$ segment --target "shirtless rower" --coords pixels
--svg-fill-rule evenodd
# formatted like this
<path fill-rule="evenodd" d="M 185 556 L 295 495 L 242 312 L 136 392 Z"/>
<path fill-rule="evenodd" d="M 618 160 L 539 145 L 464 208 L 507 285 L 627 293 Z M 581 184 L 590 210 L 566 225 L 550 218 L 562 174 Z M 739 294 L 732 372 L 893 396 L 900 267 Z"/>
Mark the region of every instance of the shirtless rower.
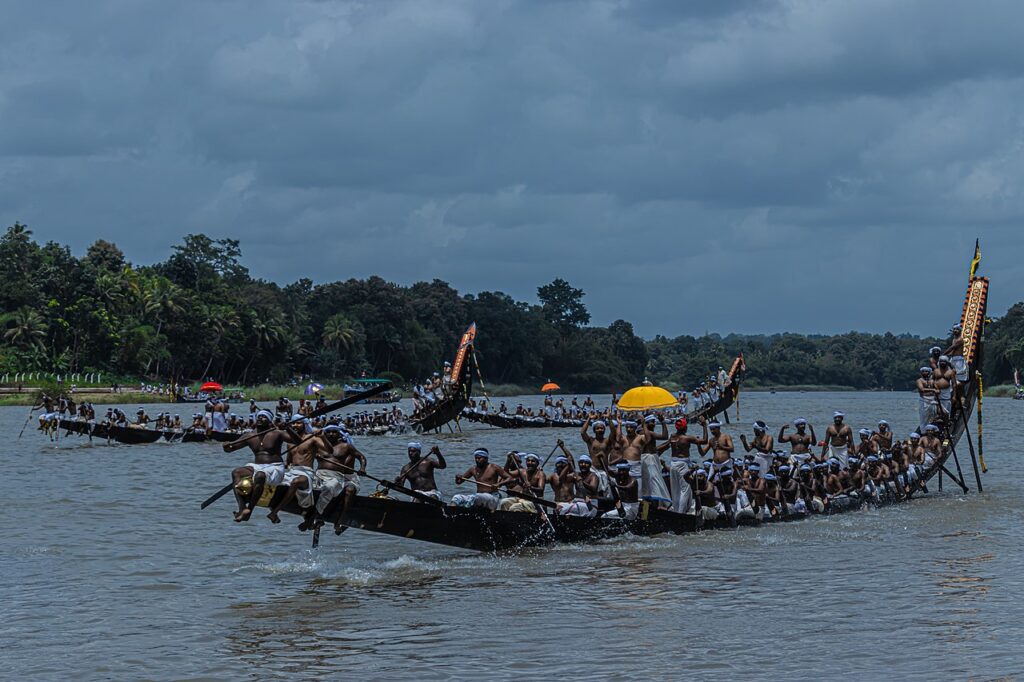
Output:
<path fill-rule="evenodd" d="M 395 485 L 403 485 L 403 482 L 408 482 L 408 487 L 440 501 L 444 500 L 437 487 L 433 471 L 440 469 L 446 469 L 447 464 L 438 446 L 433 446 L 426 457 L 421 456 L 422 445 L 418 442 L 410 442 L 407 447 L 409 461 L 401 470 L 395 480 Z M 436 460 L 430 458 L 431 454 L 435 456 Z"/>
<path fill-rule="evenodd" d="M 703 436 L 699 437 L 687 434 L 688 424 L 686 417 L 681 417 L 675 421 L 676 431 L 668 440 L 657 447 L 658 454 L 671 450 L 670 471 L 670 487 L 672 502 L 671 510 L 680 513 L 689 513 L 693 503 L 692 487 L 687 477 L 693 465 L 690 461 L 691 445 L 706 443 L 708 436 L 706 424 L 702 424 L 703 430 Z"/>
<path fill-rule="evenodd" d="M 962 385 L 969 380 L 969 368 L 964 354 L 965 343 L 962 334 L 962 326 L 957 322 L 950 331 L 951 339 L 950 345 L 942 355 L 949 357 L 951 366 L 955 371 L 956 381 L 953 398 L 960 401 L 962 393 Z"/>
<path fill-rule="evenodd" d="M 598 512 L 597 505 L 592 501 L 600 497 L 601 481 L 599 476 L 592 468 L 592 458 L 588 455 L 581 455 L 579 459 L 579 472 L 573 471 L 563 475 L 559 483 L 570 484 L 569 499 L 561 502 L 556 509 L 559 515 L 594 517 Z M 571 465 L 571 453 L 567 453 Z"/>
<path fill-rule="evenodd" d="M 775 441 L 768 432 L 768 425 L 759 419 L 758 421 L 754 422 L 754 442 L 746 442 L 746 433 L 739 434 L 739 440 L 743 445 L 743 450 L 749 453 L 755 451 L 760 455 L 767 460 L 771 458 L 771 454 L 775 451 Z"/>
<path fill-rule="evenodd" d="M 704 443 L 698 445 L 698 450 L 701 456 L 710 451 L 714 452 L 712 458 L 715 469 L 718 470 L 728 462 L 731 468 L 732 462 L 732 456 L 735 448 L 732 438 L 727 434 L 721 433 L 721 424 L 717 421 L 712 421 L 706 425 L 710 432 L 708 437 Z"/>
<path fill-rule="evenodd" d="M 666 423 L 663 415 L 658 415 L 650 414 L 645 416 L 643 421 L 644 429 L 648 436 L 642 446 L 642 454 L 658 454 L 657 441 L 666 441 L 669 437 Z M 655 424 L 660 424 L 660 431 L 657 433 L 654 432 Z"/>
<path fill-rule="evenodd" d="M 860 461 L 866 461 L 868 456 L 877 455 L 879 451 L 878 446 L 872 438 L 872 432 L 868 429 L 860 429 L 858 433 L 860 440 L 855 449 L 855 453 Z"/>
<path fill-rule="evenodd" d="M 811 448 L 817 441 L 813 426 L 809 425 L 806 419 L 798 418 L 793 421 L 796 432 L 792 434 L 786 434 L 789 425 L 784 423 L 778 432 L 777 443 L 789 443 L 791 455 L 801 464 L 810 459 L 814 459 Z"/>
<path fill-rule="evenodd" d="M 616 507 L 620 516 L 628 520 L 635 519 L 639 511 L 639 485 L 636 479 L 631 475 L 630 466 L 627 462 L 621 461 L 614 468 L 614 476 L 609 480 L 616 492 L 617 500 Z M 606 512 L 607 516 L 612 512 Z"/>
<path fill-rule="evenodd" d="M 613 427 L 609 434 L 606 420 L 592 420 L 594 414 L 590 413 L 580 430 L 581 438 L 587 446 L 589 454 L 593 460 L 598 460 L 600 456 L 608 459 L 613 445 L 617 440 L 617 433 Z M 593 425 L 593 436 L 587 431 Z M 604 418 L 607 419 L 607 413 Z"/>
<path fill-rule="evenodd" d="M 892 451 L 893 443 L 893 433 L 889 424 L 886 420 L 883 419 L 878 422 L 878 430 L 872 434 L 871 438 L 876 444 L 879 451 L 884 453 Z"/>
<path fill-rule="evenodd" d="M 359 488 L 359 475 L 366 475 L 366 457 L 350 442 L 351 440 L 340 426 L 331 424 L 325 427 L 319 434 L 323 447 L 321 452 L 316 455 L 318 466 L 316 473 L 316 480 L 320 485 L 320 491 L 316 504 L 317 514 L 313 522 L 313 528 L 322 527 L 330 505 L 339 495 L 343 495 L 342 508 L 335 518 L 334 533 L 338 536 L 348 528 L 342 522 Z M 354 467 L 359 462 L 359 470 Z"/>
<path fill-rule="evenodd" d="M 935 387 L 938 391 L 937 398 L 940 409 L 940 414 L 948 420 L 951 418 L 953 390 L 957 382 L 957 374 L 950 364 L 950 358 L 945 355 L 941 355 L 938 360 L 938 364 L 932 375 Z"/>
<path fill-rule="evenodd" d="M 500 480 L 507 477 L 507 472 L 500 467 L 489 462 L 489 451 L 485 448 L 478 448 L 473 452 L 474 464 L 462 474 L 456 475 L 455 480 L 457 485 L 470 480 L 477 482 L 477 492 L 473 494 L 454 494 L 449 504 L 454 506 L 473 507 L 479 507 L 493 511 L 498 509 L 501 497 L 497 491 L 497 485 Z"/>
<path fill-rule="evenodd" d="M 540 458 L 534 452 L 523 453 L 523 466 L 516 462 L 514 466 L 506 466 L 508 476 L 497 484 L 506 487 L 511 496 L 500 501 L 499 507 L 502 511 L 525 512 L 536 513 L 536 508 L 532 502 L 523 498 L 517 497 L 517 493 L 522 493 L 543 499 L 546 482 L 546 477 L 540 467 Z"/>
<path fill-rule="evenodd" d="M 238 504 L 238 510 L 235 515 L 235 522 L 247 521 L 251 516 L 253 510 L 262 495 L 265 485 L 276 486 L 284 480 L 285 467 L 282 455 L 283 444 L 298 444 L 301 440 L 301 436 L 292 430 L 291 424 L 282 429 L 272 429 L 272 415 L 265 410 L 257 414 L 257 428 L 263 435 L 247 437 L 247 444 L 254 454 L 254 462 L 233 470 L 234 493 Z M 243 484 L 244 479 L 249 479 L 248 485 Z"/>
<path fill-rule="evenodd" d="M 833 418 L 833 424 L 827 428 L 821 454 L 822 459 L 826 459 L 826 454 L 840 463 L 840 467 L 845 467 L 850 450 L 854 445 L 853 432 L 849 425 L 843 424 L 845 415 L 839 411 L 835 411 Z"/>
<path fill-rule="evenodd" d="M 935 420 L 938 412 L 938 392 L 933 379 L 933 370 L 928 366 L 921 366 L 920 375 L 916 382 L 916 387 L 919 394 L 919 429 L 923 432 L 924 428 Z"/>
<path fill-rule="evenodd" d="M 288 449 L 285 457 L 286 471 L 280 486 L 286 486 L 286 492 L 276 505 L 272 507 L 267 515 L 268 519 L 274 524 L 280 523 L 279 511 L 293 499 L 297 499 L 299 505 L 304 511 L 304 521 L 298 526 L 301 531 L 308 530 L 314 517 L 313 501 L 314 480 L 315 474 L 313 466 L 316 455 L 321 451 L 330 451 L 319 438 L 305 438 L 298 444 Z"/>
<path fill-rule="evenodd" d="M 555 503 L 569 503 L 573 501 L 574 497 L 574 468 L 572 467 L 570 458 L 565 455 L 559 455 L 555 460 L 555 468 L 553 473 L 548 476 L 547 482 L 551 486 Z"/>

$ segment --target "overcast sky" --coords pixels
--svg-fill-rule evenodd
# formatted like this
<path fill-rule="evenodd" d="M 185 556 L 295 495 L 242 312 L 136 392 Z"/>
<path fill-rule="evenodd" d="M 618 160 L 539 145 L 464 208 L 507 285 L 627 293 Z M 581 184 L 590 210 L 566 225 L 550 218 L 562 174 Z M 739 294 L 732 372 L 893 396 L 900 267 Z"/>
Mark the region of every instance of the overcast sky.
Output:
<path fill-rule="evenodd" d="M 975 236 L 983 238 L 983 272 L 994 278 L 990 312 L 1001 314 L 1024 293 L 1024 51 L 1021 47 L 1024 2 L 617 1 L 613 2 L 221 2 L 78 0 L 71 2 L 6 2 L 0 27 L 0 221 L 28 223 L 38 239 L 66 242 L 79 254 L 98 237 L 116 242 L 136 264 L 158 261 L 189 231 L 239 239 L 252 274 L 284 283 L 305 275 L 319 282 L 375 274 L 402 283 L 442 277 L 463 292 L 498 290 L 532 301 L 537 287 L 560 275 L 585 290 L 595 324 L 631 319 L 640 334 L 881 331 L 943 333 L 958 316 Z"/>

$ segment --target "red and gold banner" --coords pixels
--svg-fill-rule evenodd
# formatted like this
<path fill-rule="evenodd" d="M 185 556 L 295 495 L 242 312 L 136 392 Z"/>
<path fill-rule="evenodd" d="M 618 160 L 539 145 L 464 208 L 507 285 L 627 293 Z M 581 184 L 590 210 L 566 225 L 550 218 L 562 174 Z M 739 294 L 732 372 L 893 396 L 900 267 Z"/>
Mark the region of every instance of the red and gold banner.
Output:
<path fill-rule="evenodd" d="M 466 356 L 475 339 L 476 331 L 476 324 L 472 323 L 463 334 L 454 360 L 451 374 L 452 382 L 457 384 L 461 382 L 461 373 L 466 360 Z"/>
<path fill-rule="evenodd" d="M 984 326 L 987 308 L 987 296 L 989 281 L 987 277 L 976 277 L 970 280 L 967 292 L 961 320 L 961 335 L 964 343 L 963 356 L 972 367 L 976 361 L 977 348 Z"/>

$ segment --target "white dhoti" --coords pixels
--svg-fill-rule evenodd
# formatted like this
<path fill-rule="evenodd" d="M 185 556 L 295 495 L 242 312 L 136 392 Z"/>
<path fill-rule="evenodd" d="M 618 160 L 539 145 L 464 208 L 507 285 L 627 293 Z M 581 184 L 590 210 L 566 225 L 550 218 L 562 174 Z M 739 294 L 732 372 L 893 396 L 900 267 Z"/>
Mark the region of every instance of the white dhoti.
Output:
<path fill-rule="evenodd" d="M 704 520 L 708 521 L 712 521 L 716 520 L 719 516 L 720 512 L 717 507 L 707 506 L 706 505 L 701 507 L 700 513 Z"/>
<path fill-rule="evenodd" d="M 455 506 L 470 508 L 483 508 L 493 511 L 498 510 L 501 498 L 496 495 L 489 493 L 471 493 L 467 494 L 457 494 L 452 496 L 450 503 Z"/>
<path fill-rule="evenodd" d="M 644 452 L 639 463 L 641 469 L 640 486 L 640 495 L 642 499 L 651 501 L 661 504 L 669 505 L 672 501 L 671 495 L 662 475 L 661 463 L 657 455 Z"/>
<path fill-rule="evenodd" d="M 829 443 L 829 457 L 838 459 L 840 463 L 840 467 L 847 470 L 848 466 L 849 449 L 847 444 L 839 446 Z"/>
<path fill-rule="evenodd" d="M 745 491 L 739 490 L 737 493 L 735 505 L 735 515 L 736 519 L 751 519 L 756 518 L 756 514 L 751 505 Z"/>
<path fill-rule="evenodd" d="M 557 509 L 557 514 L 561 516 L 576 516 L 592 518 L 597 516 L 598 511 L 596 507 L 588 507 L 586 501 L 581 499 L 576 499 L 571 502 L 565 503 L 559 503 Z"/>
<path fill-rule="evenodd" d="M 636 479 L 641 479 L 642 475 L 642 470 L 641 461 L 630 461 L 626 460 L 630 467 L 629 470 L 630 476 Z"/>
<path fill-rule="evenodd" d="M 816 496 L 811 499 L 811 507 L 814 512 L 818 513 L 822 513 L 825 509 L 825 505 L 823 500 L 820 497 Z"/>
<path fill-rule="evenodd" d="M 638 514 L 640 503 L 638 502 L 622 502 L 621 504 L 624 517 L 627 520 L 635 520 Z M 613 518 L 618 518 L 618 512 L 614 510 L 606 513 L 605 516 Z"/>
<path fill-rule="evenodd" d="M 249 463 L 244 465 L 254 470 L 254 479 L 256 474 L 262 473 L 266 477 L 265 485 L 276 486 L 281 484 L 285 475 L 285 467 L 283 463 L 271 463 L 267 464 Z"/>
<path fill-rule="evenodd" d="M 443 502 L 443 497 L 442 493 L 438 490 L 434 490 L 426 491 L 421 490 L 418 491 L 421 495 L 435 499 Z"/>
<path fill-rule="evenodd" d="M 807 514 L 807 507 L 806 503 L 803 499 L 798 497 L 795 502 L 787 504 L 788 510 L 790 514 Z"/>
<path fill-rule="evenodd" d="M 296 499 L 300 507 L 307 508 L 313 504 L 314 479 L 315 473 L 312 468 L 305 466 L 293 465 L 286 470 L 282 483 L 284 485 L 291 485 L 296 481 L 303 479 L 307 480 L 305 488 L 296 487 Z"/>
<path fill-rule="evenodd" d="M 938 397 L 938 402 L 947 417 L 951 412 L 952 402 L 952 387 L 940 390 Z"/>
<path fill-rule="evenodd" d="M 211 422 L 212 430 L 222 432 L 227 431 L 227 418 L 225 414 L 221 412 L 213 412 L 211 415 Z"/>
<path fill-rule="evenodd" d="M 670 476 L 672 505 L 671 510 L 678 513 L 691 513 L 694 504 L 691 485 L 683 478 L 691 467 L 690 461 L 673 457 L 670 464 Z"/>
<path fill-rule="evenodd" d="M 964 356 L 960 355 L 950 357 L 950 364 L 956 373 L 956 377 L 959 382 L 966 382 L 969 377 L 968 365 Z"/>
<path fill-rule="evenodd" d="M 926 426 L 933 423 L 937 415 L 938 407 L 937 401 L 932 397 L 919 397 L 919 432 L 923 434 Z"/>
<path fill-rule="evenodd" d="M 328 505 L 348 488 L 352 488 L 356 494 L 359 489 L 359 476 L 355 473 L 347 474 L 339 471 L 327 469 L 318 469 L 315 475 L 315 481 L 320 492 L 316 504 L 317 512 L 323 514 Z"/>
<path fill-rule="evenodd" d="M 537 509 L 533 502 L 512 496 L 499 501 L 499 509 L 502 511 L 531 513 L 537 513 Z"/>

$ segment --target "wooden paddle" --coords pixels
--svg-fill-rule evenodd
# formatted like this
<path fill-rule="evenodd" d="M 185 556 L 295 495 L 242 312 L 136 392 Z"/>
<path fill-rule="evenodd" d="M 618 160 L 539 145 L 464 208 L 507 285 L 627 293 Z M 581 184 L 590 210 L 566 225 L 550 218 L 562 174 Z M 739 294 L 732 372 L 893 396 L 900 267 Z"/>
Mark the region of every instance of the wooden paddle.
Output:
<path fill-rule="evenodd" d="M 20 439 L 24 431 L 28 424 L 31 420 L 34 413 L 35 407 L 31 408 L 27 418 L 19 434 L 18 439 Z"/>
<path fill-rule="evenodd" d="M 289 424 L 306 419 L 313 419 L 356 403 L 379 394 L 394 387 L 391 382 L 386 382 L 368 390 L 322 407 L 303 417 L 288 422 Z M 253 438 L 262 437 L 277 429 L 274 428 L 254 433 L 223 445 L 223 451 L 228 452 L 234 452 L 246 446 Z"/>

